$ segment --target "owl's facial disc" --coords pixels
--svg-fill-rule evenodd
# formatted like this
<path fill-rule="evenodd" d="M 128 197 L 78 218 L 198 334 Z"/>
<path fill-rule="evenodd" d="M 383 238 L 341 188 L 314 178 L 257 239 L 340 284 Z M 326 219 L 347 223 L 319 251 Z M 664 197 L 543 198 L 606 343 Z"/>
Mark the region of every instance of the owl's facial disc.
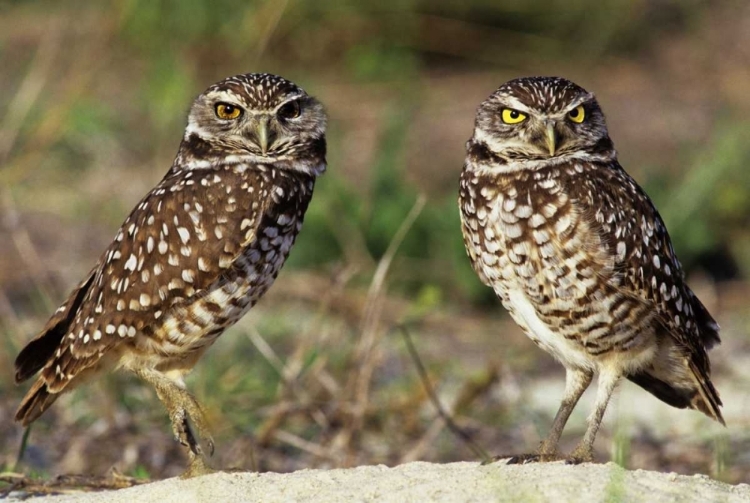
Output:
<path fill-rule="evenodd" d="M 197 98 L 190 112 L 185 138 L 194 135 L 213 147 L 209 153 L 215 153 L 221 157 L 246 162 L 266 162 L 289 161 L 311 156 L 316 157 L 325 154 L 325 140 L 326 115 L 321 104 L 298 87 L 291 87 L 283 93 L 269 91 L 266 84 L 253 85 L 243 82 L 255 78 L 262 83 L 265 78 L 249 75 L 226 80 L 231 84 L 238 78 L 244 85 L 215 85 Z"/>
<path fill-rule="evenodd" d="M 503 143 L 495 142 L 495 146 L 516 149 L 523 147 L 527 154 L 536 157 L 553 157 L 568 150 L 571 145 L 578 143 L 578 134 L 579 125 L 583 123 L 586 118 L 585 107 L 581 104 L 589 96 L 582 96 L 568 104 L 566 108 L 541 110 L 523 102 L 512 96 L 505 96 L 503 100 L 495 105 L 500 110 L 477 125 L 483 130 L 484 135 L 489 136 L 489 131 L 492 127 L 499 132 L 505 141 Z"/>
<path fill-rule="evenodd" d="M 583 160 L 600 160 L 613 158 L 616 154 L 608 133 L 603 114 L 593 94 L 565 79 L 554 77 L 528 77 L 509 81 L 501 86 L 479 106 L 476 117 L 474 134 L 467 147 L 475 153 L 473 157 L 480 164 L 493 165 L 495 169 L 509 171 L 521 169 L 535 169 L 576 159 Z"/>
<path fill-rule="evenodd" d="M 572 97 L 566 104 L 559 104 L 555 107 L 525 103 L 514 96 L 502 95 L 490 97 L 482 106 L 478 112 L 473 141 L 487 147 L 491 152 L 504 158 L 527 162 L 548 160 L 559 162 L 572 157 L 579 158 L 598 149 L 601 141 L 608 138 L 602 115 L 592 96 L 587 93 Z"/>
<path fill-rule="evenodd" d="M 276 75 L 250 73 L 230 77 L 211 86 L 194 100 L 188 116 L 188 121 L 177 158 L 184 169 L 214 169 L 219 166 L 242 164 L 247 165 L 268 164 L 280 169 L 295 171 L 318 176 L 326 170 L 326 141 L 325 136 L 327 121 L 325 110 L 319 101 L 291 82 Z"/>

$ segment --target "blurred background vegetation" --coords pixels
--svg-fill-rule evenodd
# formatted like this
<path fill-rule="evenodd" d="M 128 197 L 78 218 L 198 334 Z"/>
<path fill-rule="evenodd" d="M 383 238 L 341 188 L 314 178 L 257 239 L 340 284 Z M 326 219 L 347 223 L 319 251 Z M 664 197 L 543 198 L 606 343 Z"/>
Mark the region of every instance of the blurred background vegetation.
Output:
<path fill-rule="evenodd" d="M 328 171 L 319 182 L 302 232 L 288 264 L 270 294 L 205 356 L 188 383 L 209 412 L 218 440 L 217 466 L 285 471 L 303 467 L 471 459 L 473 454 L 445 431 L 428 401 L 394 326 L 408 321 L 442 399 L 485 449 L 494 452 L 530 451 L 547 431 L 564 383 L 561 368 L 524 338 L 472 272 L 461 243 L 457 205 L 457 181 L 477 105 L 506 79 L 532 74 L 565 76 L 597 94 L 625 168 L 644 186 L 662 212 L 692 284 L 723 325 L 725 344 L 715 352 L 717 384 L 726 400 L 729 429 L 724 432 L 696 414 L 672 409 L 630 386 L 613 406 L 598 444 L 600 458 L 643 468 L 709 473 L 729 481 L 749 480 L 748 402 L 731 384 L 748 377 L 747 275 L 750 271 L 750 146 L 750 5 L 740 0 L 463 0 L 324 1 L 304 0 L 117 0 L 109 1 L 0 1 L 0 426 L 0 464 L 13 469 L 22 431 L 11 418 L 23 390 L 12 385 L 12 359 L 95 261 L 131 208 L 167 171 L 180 140 L 190 100 L 209 85 L 231 74 L 262 71 L 282 74 L 322 100 L 330 114 Z M 115 375 L 66 396 L 39 421 L 20 469 L 47 474 L 75 471 L 104 473 L 111 465 L 131 474 L 156 477 L 178 474 L 184 461 L 168 430 L 166 417 L 151 390 L 125 375 Z M 577 409 L 564 441 L 574 446 L 590 402 Z M 656 412 L 631 417 L 642 401 Z"/>

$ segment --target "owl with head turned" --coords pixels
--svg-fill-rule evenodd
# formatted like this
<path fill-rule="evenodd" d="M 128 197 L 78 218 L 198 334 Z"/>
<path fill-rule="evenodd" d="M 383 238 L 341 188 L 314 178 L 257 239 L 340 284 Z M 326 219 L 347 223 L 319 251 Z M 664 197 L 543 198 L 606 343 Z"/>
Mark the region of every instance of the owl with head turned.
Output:
<path fill-rule="evenodd" d="M 39 334 L 20 352 L 14 365 L 17 383 L 41 372 L 19 407 L 15 419 L 26 426 L 40 416 L 62 393 L 103 372 L 119 368 L 127 369 L 152 385 L 168 411 L 176 439 L 186 446 L 190 462 L 186 477 L 210 471 L 204 455 L 213 453 L 214 446 L 201 408 L 185 386 L 183 378 L 222 332 L 241 318 L 273 284 L 297 237 L 318 176 L 326 170 L 326 115 L 320 102 L 290 81 L 274 75 L 251 73 L 228 78 L 209 87 L 192 104 L 185 133 L 174 161 L 164 178 L 135 207 L 92 269 L 57 310 Z"/>
<path fill-rule="evenodd" d="M 535 453 L 498 457 L 516 463 L 564 459 L 573 464 L 593 460 L 593 444 L 610 397 L 621 378 L 627 378 L 672 407 L 695 409 L 724 424 L 720 408 L 722 402 L 712 382 L 707 351 L 720 342 L 718 325 L 688 285 L 664 223 L 648 195 L 620 165 L 606 126 L 604 115 L 594 95 L 564 78 L 532 77 L 512 80 L 502 85 L 479 106 L 460 181 L 459 202 L 464 243 L 473 267 L 481 281 L 493 289 L 516 323 L 535 344 L 553 356 L 567 371 L 563 398 L 549 433 Z M 568 418 L 596 373 L 597 377 L 596 402 L 583 437 L 571 454 L 558 453 L 558 443 Z"/>

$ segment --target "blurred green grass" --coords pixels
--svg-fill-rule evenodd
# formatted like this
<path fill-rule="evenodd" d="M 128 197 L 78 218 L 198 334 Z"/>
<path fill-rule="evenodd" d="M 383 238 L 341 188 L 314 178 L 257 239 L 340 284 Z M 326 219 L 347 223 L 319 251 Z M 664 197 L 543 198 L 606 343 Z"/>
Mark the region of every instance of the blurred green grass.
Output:
<path fill-rule="evenodd" d="M 119 223 L 137 195 L 163 173 L 176 146 L 190 99 L 210 81 L 238 71 L 271 70 L 299 80 L 312 91 L 343 83 L 364 94 L 379 84 L 387 90 L 379 106 L 373 151 L 359 182 L 353 184 L 339 146 L 351 137 L 332 121 L 330 171 L 319 184 L 314 204 L 290 267 L 317 268 L 346 259 L 347 248 L 364 260 L 377 260 L 419 192 L 430 191 L 430 201 L 402 249 L 394 287 L 413 294 L 425 285 L 436 285 L 451 300 L 489 301 L 492 296 L 475 280 L 463 257 L 454 200 L 455 184 L 414 183 L 409 166 L 413 124 L 420 114 L 429 113 L 425 90 L 431 72 L 500 68 L 505 72 L 567 61 L 575 74 L 613 58 L 637 58 L 672 33 L 699 31 L 707 2 L 486 2 L 330 2 L 323 5 L 316 2 L 152 1 L 129 0 L 104 4 L 80 2 L 64 8 L 53 2 L 7 4 L 2 58 L 13 68 L 0 83 L 6 98 L 6 122 L 13 119 L 10 106 L 32 59 L 34 37 L 53 38 L 67 49 L 56 48 L 42 91 L 20 123 L 12 150 L 5 153 L 2 180 L 21 210 L 53 211 L 73 221 L 91 218 L 110 229 Z M 689 269 L 706 253 L 721 248 L 747 271 L 746 201 L 750 200 L 744 166 L 750 156 L 747 144 L 741 140 L 746 124 L 733 118 L 729 103 L 715 111 L 716 130 L 697 146 L 679 138 L 682 160 L 649 165 L 644 182 L 664 214 L 680 253 Z M 486 48 L 513 47 L 496 52 L 491 63 L 483 52 L 462 45 L 461 33 L 480 33 L 487 29 Z M 144 181 L 118 197 L 109 197 L 106 181 L 121 182 L 109 173 L 135 174 Z M 440 173 L 460 171 L 460 164 L 444 164 L 439 155 L 421 162 Z M 445 46 L 453 43 L 459 54 L 428 46 L 431 37 L 445 28 Z M 29 30 L 22 25 L 43 10 L 47 22 Z M 352 251 L 351 232 L 361 234 L 361 248 Z M 464 138 L 470 134 L 471 117 L 464 117 Z M 452 159 L 460 159 L 461 144 L 454 144 Z M 534 53 L 533 61 L 515 61 Z M 89 178 L 94 186 L 80 186 Z"/>
<path fill-rule="evenodd" d="M 506 79 L 526 74 L 559 74 L 575 80 L 599 95 L 623 164 L 647 189 L 662 213 L 688 273 L 706 271 L 718 280 L 742 280 L 750 269 L 750 183 L 746 117 L 750 109 L 747 54 L 743 50 L 741 1 L 597 1 L 358 1 L 123 0 L 110 2 L 0 2 L 0 231 L 0 367 L 10 369 L 15 354 L 98 256 L 134 203 L 165 173 L 176 151 L 191 98 L 226 75 L 255 71 L 276 72 L 295 81 L 326 103 L 330 116 L 328 173 L 319 181 L 303 230 L 277 285 L 244 323 L 229 332 L 201 361 L 189 383 L 220 428 L 216 436 L 231 444 L 223 462 L 283 471 L 317 462 L 324 466 L 399 461 L 406 445 L 430 460 L 457 459 L 454 440 L 444 434 L 424 451 L 415 446 L 435 420 L 406 355 L 387 330 L 404 319 L 439 319 L 417 327 L 429 369 L 446 384 L 448 398 L 501 360 L 534 377 L 551 366 L 521 338 L 495 342 L 506 321 L 492 291 L 479 284 L 464 254 L 456 202 L 457 180 L 476 105 Z M 107 422 L 113 441 L 101 444 L 118 453 L 122 443 L 134 445 L 143 464 L 121 461 L 137 473 L 170 474 L 180 466 L 180 449 L 169 444 L 167 419 L 152 392 L 128 376 L 116 375 L 99 384 L 80 389 L 43 419 L 33 437 L 49 451 L 43 470 L 79 466 L 65 453 L 71 442 Z M 470 427 L 503 446 L 534 437 L 517 425 L 527 420 L 543 433 L 549 418 L 531 417 L 487 391 L 462 410 Z M 428 201 L 398 249 L 376 308 L 379 323 L 366 328 L 367 291 L 379 262 L 416 200 L 425 193 Z M 376 333 L 374 351 L 365 363 L 376 368 L 362 430 L 343 440 L 339 432 L 355 423 L 357 397 L 352 386 L 363 365 L 359 352 L 367 329 Z M 0 449 L 8 463 L 17 438 L 6 409 Z M 21 394 L 7 371 L 0 380 L 0 390 L 13 407 Z M 633 448 L 616 436 L 618 462 L 625 463 Z M 260 352 L 254 334 L 260 334 L 280 360 Z M 159 457 L 143 444 L 143 438 L 159 447 Z M 301 440 L 325 447 L 326 456 Z M 78 439 L 86 453 L 97 447 Z"/>

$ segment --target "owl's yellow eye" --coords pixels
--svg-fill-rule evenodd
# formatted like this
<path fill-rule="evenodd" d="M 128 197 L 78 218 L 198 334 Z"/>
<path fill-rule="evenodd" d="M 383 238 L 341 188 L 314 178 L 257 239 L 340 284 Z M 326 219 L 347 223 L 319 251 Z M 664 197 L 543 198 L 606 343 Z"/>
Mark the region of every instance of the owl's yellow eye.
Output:
<path fill-rule="evenodd" d="M 582 123 L 585 118 L 585 111 L 583 106 L 579 105 L 568 113 L 568 116 L 570 120 L 576 123 Z"/>
<path fill-rule="evenodd" d="M 523 113 L 513 109 L 508 108 L 504 108 L 501 113 L 501 117 L 503 122 L 507 124 L 515 124 L 519 123 L 523 121 L 527 118 L 527 115 Z"/>
<path fill-rule="evenodd" d="M 226 103 L 218 103 L 215 107 L 215 111 L 218 118 L 226 120 L 231 120 L 236 119 L 242 114 L 242 109 L 238 106 Z"/>

